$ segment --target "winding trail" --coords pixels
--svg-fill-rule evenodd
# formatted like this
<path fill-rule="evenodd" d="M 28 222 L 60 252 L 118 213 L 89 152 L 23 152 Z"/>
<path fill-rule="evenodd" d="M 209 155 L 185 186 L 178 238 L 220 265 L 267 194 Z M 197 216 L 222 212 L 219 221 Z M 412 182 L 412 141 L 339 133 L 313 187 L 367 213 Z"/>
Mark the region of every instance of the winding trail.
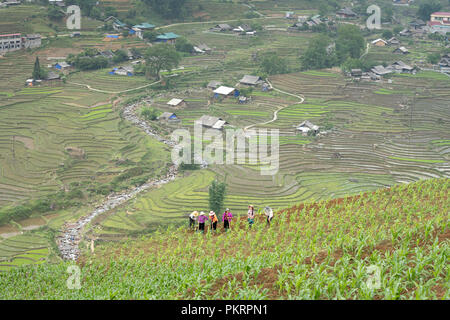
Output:
<path fill-rule="evenodd" d="M 135 88 L 125 90 L 121 91 L 109 91 L 98 89 L 92 88 L 90 85 L 67 81 L 68 84 L 78 85 L 79 86 L 83 86 L 92 91 L 101 92 L 99 93 L 115 94 L 119 94 L 128 92 L 141 89 L 144 88 L 154 85 L 160 82 L 162 80 L 157 81 L 149 84 L 148 84 Z"/>
<path fill-rule="evenodd" d="M 178 171 L 177 166 L 173 165 L 169 167 L 167 174 L 163 178 L 151 180 L 140 186 L 118 194 L 114 193 L 109 195 L 100 205 L 96 207 L 94 211 L 72 223 L 67 223 L 63 226 L 61 234 L 56 241 L 62 257 L 65 260 L 77 260 L 80 255 L 79 243 L 81 242 L 86 225 L 94 219 L 98 215 L 108 211 L 128 201 L 133 198 L 138 194 L 144 191 L 154 187 L 160 186 L 176 179 Z M 174 147 L 175 142 L 165 139 L 158 135 L 146 121 L 139 119 L 136 113 L 137 103 L 124 107 L 123 115 L 125 119 L 143 130 L 146 134 L 171 147 Z"/>
<path fill-rule="evenodd" d="M 265 125 L 273 122 L 277 120 L 278 118 L 278 113 L 282 110 L 290 106 L 292 106 L 292 104 L 280 107 L 275 111 L 272 119 L 268 121 L 260 123 L 253 124 L 248 126 L 243 129 L 243 131 L 246 131 L 251 128 L 256 126 Z M 293 94 L 279 89 L 275 88 L 267 78 L 267 81 L 270 87 L 274 90 L 283 94 L 289 95 L 295 97 L 299 99 L 299 102 L 295 104 L 302 104 L 305 100 L 304 96 L 302 95 Z"/>

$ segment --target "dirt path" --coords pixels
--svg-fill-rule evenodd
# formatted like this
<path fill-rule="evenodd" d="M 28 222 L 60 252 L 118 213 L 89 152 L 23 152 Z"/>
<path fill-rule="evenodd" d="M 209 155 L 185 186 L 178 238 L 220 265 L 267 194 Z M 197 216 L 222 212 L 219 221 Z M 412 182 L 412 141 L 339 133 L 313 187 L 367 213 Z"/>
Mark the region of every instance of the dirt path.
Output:
<path fill-rule="evenodd" d="M 282 110 L 293 105 L 285 105 L 287 106 L 277 107 L 279 108 L 275 111 L 272 119 L 268 121 L 260 123 L 253 124 L 244 128 L 243 130 L 246 131 L 251 128 L 256 126 L 269 124 L 277 120 L 278 118 L 278 113 Z M 283 91 L 274 87 L 273 86 L 267 78 L 267 81 L 271 88 L 276 91 L 281 93 L 295 97 L 299 99 L 299 102 L 295 104 L 302 104 L 305 100 L 304 96 L 300 95 L 293 94 L 285 91 Z"/>
<path fill-rule="evenodd" d="M 135 88 L 133 88 L 121 91 L 109 91 L 98 89 L 92 88 L 90 85 L 77 83 L 75 82 L 67 81 L 67 83 L 85 87 L 90 90 L 93 91 L 110 94 L 117 94 L 124 93 L 132 91 L 137 90 L 151 86 L 160 82 L 161 80 L 154 82 L 146 85 Z"/>

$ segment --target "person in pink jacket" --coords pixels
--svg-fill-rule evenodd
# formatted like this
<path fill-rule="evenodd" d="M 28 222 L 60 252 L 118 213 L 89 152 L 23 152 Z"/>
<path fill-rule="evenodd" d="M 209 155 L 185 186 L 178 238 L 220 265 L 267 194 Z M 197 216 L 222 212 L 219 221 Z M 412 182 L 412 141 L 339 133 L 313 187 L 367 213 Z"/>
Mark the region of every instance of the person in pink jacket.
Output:
<path fill-rule="evenodd" d="M 202 212 L 201 212 L 198 218 L 199 226 L 199 232 L 205 232 L 205 222 L 210 219 L 204 214 L 206 213 Z"/>
<path fill-rule="evenodd" d="M 230 223 L 233 217 L 233 216 L 229 208 L 227 208 L 224 213 L 222 219 L 222 220 L 224 223 L 224 227 L 225 231 L 229 231 L 227 230 L 230 229 Z"/>

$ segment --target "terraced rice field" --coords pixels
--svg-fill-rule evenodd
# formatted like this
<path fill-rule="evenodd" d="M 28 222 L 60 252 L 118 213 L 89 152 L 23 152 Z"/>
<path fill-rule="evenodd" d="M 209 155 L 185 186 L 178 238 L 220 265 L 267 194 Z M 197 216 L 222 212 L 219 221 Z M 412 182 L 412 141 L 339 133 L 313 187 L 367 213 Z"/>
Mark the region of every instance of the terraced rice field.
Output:
<path fill-rule="evenodd" d="M 49 251 L 49 242 L 45 235 L 38 233 L 31 233 L 25 235 L 25 234 L 11 238 L 0 240 L 0 272 L 4 272 L 16 267 L 26 264 L 41 264 L 46 262 Z"/>
<path fill-rule="evenodd" d="M 116 239 L 127 233 L 146 230 L 167 218 L 182 224 L 190 210 L 207 210 L 207 185 L 217 176 L 227 179 L 228 191 L 226 206 L 231 208 L 237 213 L 244 213 L 249 203 L 261 207 L 267 204 L 280 209 L 297 201 L 315 200 L 348 195 L 392 185 L 399 182 L 411 182 L 423 179 L 449 177 L 450 172 L 448 140 L 450 133 L 446 127 L 449 122 L 446 83 L 439 79 L 423 80 L 419 77 L 394 77 L 393 84 L 349 84 L 339 74 L 328 71 L 314 71 L 272 77 L 271 81 L 275 87 L 285 91 L 306 96 L 306 103 L 298 104 L 294 98 L 276 92 L 264 93 L 255 92 L 252 103 L 240 105 L 230 98 L 218 103 L 211 100 L 211 92 L 203 89 L 174 92 L 154 98 L 153 106 L 167 111 L 166 102 L 172 97 L 186 98 L 187 108 L 171 109 L 181 117 L 183 126 L 191 128 L 194 120 L 205 114 L 220 116 L 239 128 L 271 119 L 273 111 L 280 107 L 285 107 L 278 114 L 277 120 L 263 127 L 280 129 L 280 171 L 273 177 L 261 177 L 258 165 L 211 166 L 210 170 L 195 172 L 190 176 L 168 185 L 157 191 L 151 191 L 143 195 L 132 205 L 126 206 L 101 222 L 102 228 L 94 231 L 97 236 Z M 332 128 L 327 134 L 319 138 L 311 138 L 297 135 L 293 126 L 305 120 L 321 125 L 331 124 Z M 378 92 L 389 92 L 389 99 L 384 96 Z M 136 212 L 126 215 L 127 210 Z"/>

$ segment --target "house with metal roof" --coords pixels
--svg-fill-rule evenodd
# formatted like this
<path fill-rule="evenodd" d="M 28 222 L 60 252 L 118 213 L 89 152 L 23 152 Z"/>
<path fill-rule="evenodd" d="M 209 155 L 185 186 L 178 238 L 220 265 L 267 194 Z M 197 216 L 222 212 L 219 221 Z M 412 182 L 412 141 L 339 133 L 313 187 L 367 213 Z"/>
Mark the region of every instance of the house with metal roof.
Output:
<path fill-rule="evenodd" d="M 305 120 L 296 127 L 297 130 L 303 133 L 301 134 L 303 135 L 314 134 L 314 135 L 318 133 L 320 129 L 320 127 L 314 124 L 307 120 Z"/>
<path fill-rule="evenodd" d="M 234 96 L 236 89 L 231 87 L 221 86 L 219 87 L 213 91 L 215 95 L 228 96 Z"/>
<path fill-rule="evenodd" d="M 214 90 L 215 90 L 222 85 L 222 82 L 215 80 L 210 81 L 207 85 L 207 88 Z"/>
<path fill-rule="evenodd" d="M 346 7 L 346 8 L 341 9 L 336 12 L 337 17 L 342 18 L 353 18 L 357 17 L 357 15 L 354 11 L 349 8 Z"/>
<path fill-rule="evenodd" d="M 168 32 L 161 35 L 157 36 L 156 41 L 158 42 L 171 43 L 171 44 L 175 43 L 176 39 L 180 37 L 180 36 L 172 32 Z"/>
<path fill-rule="evenodd" d="M 393 53 L 400 54 L 408 54 L 410 53 L 408 49 L 406 47 L 402 46 L 403 47 L 396 48 L 393 52 Z"/>
<path fill-rule="evenodd" d="M 167 105 L 174 107 L 180 107 L 185 106 L 185 102 L 184 99 L 172 98 L 174 99 L 171 99 L 168 103 L 167 101 Z"/>
<path fill-rule="evenodd" d="M 221 130 L 225 127 L 224 126 L 228 124 L 226 121 L 220 118 L 212 116 L 207 115 L 203 115 L 201 118 L 196 121 L 196 124 L 199 124 L 203 126 L 203 127 L 210 128 L 214 129 Z"/>
<path fill-rule="evenodd" d="M 248 75 L 246 75 L 239 81 L 241 85 L 242 84 L 252 86 L 258 85 L 263 83 L 264 82 L 262 78 L 258 76 Z"/>
<path fill-rule="evenodd" d="M 163 121 L 172 122 L 176 122 L 180 121 L 180 120 L 175 113 L 169 112 L 163 112 L 158 118 L 158 120 Z"/>

